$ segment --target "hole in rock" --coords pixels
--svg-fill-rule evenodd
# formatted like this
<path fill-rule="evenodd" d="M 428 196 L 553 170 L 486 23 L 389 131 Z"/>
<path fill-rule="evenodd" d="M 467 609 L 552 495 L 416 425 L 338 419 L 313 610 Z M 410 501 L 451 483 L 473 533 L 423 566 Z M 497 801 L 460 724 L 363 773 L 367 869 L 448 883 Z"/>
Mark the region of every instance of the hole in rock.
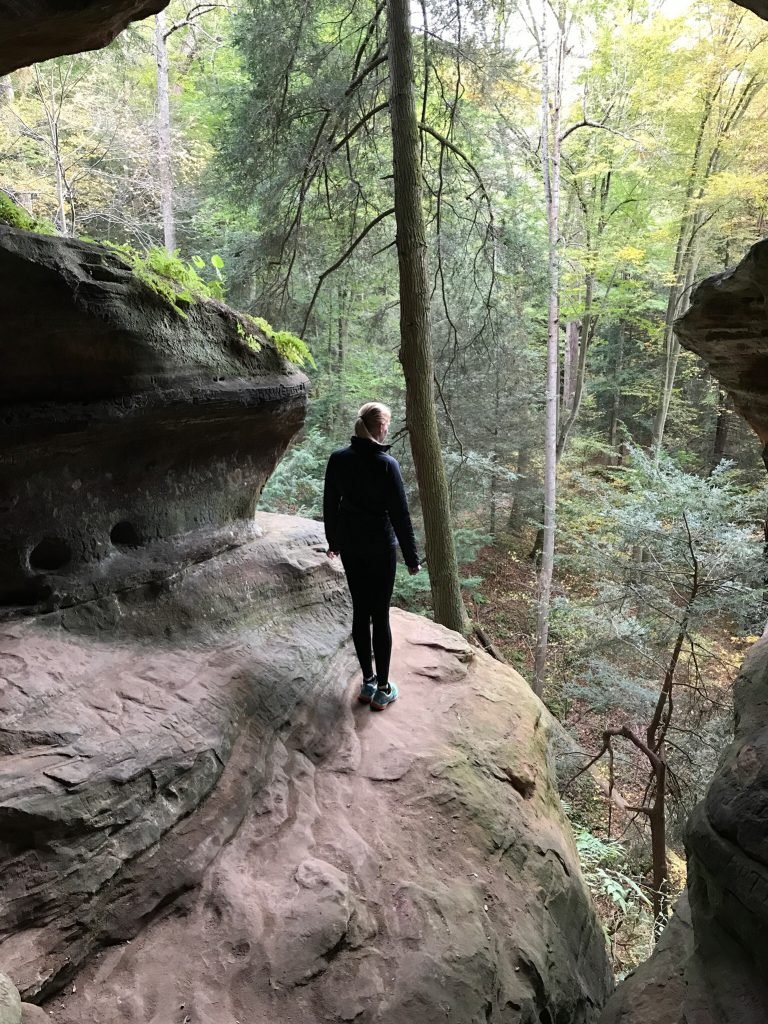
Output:
<path fill-rule="evenodd" d="M 115 524 L 110 533 L 110 538 L 114 546 L 135 548 L 142 544 L 142 538 L 135 526 L 131 523 L 127 521 L 122 521 Z"/>
<path fill-rule="evenodd" d="M 62 568 L 72 559 L 72 552 L 69 544 L 61 538 L 47 537 L 41 540 L 29 555 L 29 566 L 34 569 L 48 571 L 54 571 Z"/>

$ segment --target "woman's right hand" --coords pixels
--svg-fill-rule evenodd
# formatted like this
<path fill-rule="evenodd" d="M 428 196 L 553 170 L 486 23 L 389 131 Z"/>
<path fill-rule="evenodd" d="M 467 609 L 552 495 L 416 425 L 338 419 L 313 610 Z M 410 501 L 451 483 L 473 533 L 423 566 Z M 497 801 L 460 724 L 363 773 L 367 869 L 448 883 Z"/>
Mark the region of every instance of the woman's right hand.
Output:
<path fill-rule="evenodd" d="M 419 573 L 421 569 L 421 565 L 417 565 L 414 567 L 408 567 L 408 571 L 411 576 L 413 576 Z"/>

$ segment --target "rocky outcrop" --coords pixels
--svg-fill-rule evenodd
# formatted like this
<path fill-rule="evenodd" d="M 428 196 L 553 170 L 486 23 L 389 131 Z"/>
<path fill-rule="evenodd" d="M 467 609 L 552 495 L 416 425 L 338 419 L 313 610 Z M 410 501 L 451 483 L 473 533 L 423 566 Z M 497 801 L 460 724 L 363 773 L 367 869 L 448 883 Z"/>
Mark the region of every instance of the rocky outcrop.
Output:
<path fill-rule="evenodd" d="M 768 638 L 764 638 L 748 655 L 735 685 L 736 720 L 734 741 L 726 751 L 703 802 L 695 809 L 688 827 L 690 901 L 694 931 L 693 990 L 708 993 L 701 1001 L 709 1008 L 702 1021 L 754 1024 L 768 1020 L 768 954 L 764 940 L 768 923 L 768 663 Z M 766 445 L 768 432 L 768 240 L 755 244 L 735 270 L 706 279 L 695 290 L 689 312 L 676 325 L 682 342 L 702 357 L 733 398 L 735 405 Z"/>
<path fill-rule="evenodd" d="M 611 985 L 602 936 L 581 880 L 577 857 L 559 806 L 548 763 L 550 718 L 517 673 L 470 649 L 461 638 L 421 618 L 397 613 L 395 659 L 402 699 L 382 716 L 355 703 L 356 670 L 348 639 L 349 607 L 341 573 L 325 556 L 320 524 L 260 514 L 260 538 L 179 573 L 143 612 L 137 594 L 113 594 L 108 631 L 83 607 L 6 624 L 0 633 L 4 671 L 1 774 L 0 961 L 27 998 L 40 999 L 65 989 L 45 1005 L 56 1024 L 94 1024 L 116 1019 L 145 1024 L 186 1019 L 218 1024 L 263 1020 L 429 1022 L 589 1022 Z"/>
<path fill-rule="evenodd" d="M 768 638 L 764 638 L 750 651 L 735 685 L 736 724 L 733 742 L 725 752 L 704 800 L 696 808 L 687 827 L 688 894 L 651 960 L 620 986 L 601 1018 L 602 1024 L 763 1024 L 768 1018 L 768 954 L 765 939 L 768 923 L 768 649 Z M 737 268 L 705 279 L 694 291 L 689 310 L 675 325 L 682 344 L 702 357 L 733 398 L 736 409 L 747 419 L 765 445 L 768 441 L 768 240 L 755 244 Z"/>
<path fill-rule="evenodd" d="M 100 48 L 106 45 L 131 22 L 155 14 L 167 6 L 168 0 L 70 0 L 64 3 L 59 0 L 0 0 L 0 75 L 30 64 L 63 54 L 73 53 Z"/>
<path fill-rule="evenodd" d="M 350 608 L 341 570 L 327 558 L 320 523 L 253 513 L 260 488 L 304 417 L 307 380 L 263 339 L 254 352 L 237 317 L 218 302 L 185 303 L 183 315 L 117 257 L 94 245 L 0 228 L 0 311 L 4 368 L 0 425 L 0 965 L 28 1001 L 42 1002 L 55 1024 L 245 1023 L 265 1020 L 417 1022 L 590 1024 L 611 984 L 604 946 L 553 785 L 549 761 L 551 719 L 519 675 L 469 648 L 463 639 L 417 617 L 398 615 L 396 660 L 403 697 L 386 715 L 373 715 L 354 701 L 356 670 L 349 640 Z"/>
<path fill-rule="evenodd" d="M 0 350 L 3 362 L 0 407 L 0 607 L 28 610 L 63 607 L 164 578 L 174 567 L 206 558 L 252 533 L 253 512 L 261 488 L 304 418 L 307 379 L 281 358 L 263 335 L 258 353 L 247 342 L 259 330 L 249 323 L 246 329 L 220 302 L 180 302 L 181 312 L 127 266 L 119 256 L 99 246 L 0 226 Z"/>
<path fill-rule="evenodd" d="M 677 335 L 683 345 L 700 356 L 707 364 L 712 374 L 732 396 L 736 410 L 749 422 L 764 444 L 768 444 L 768 317 L 766 309 L 768 294 L 768 239 L 754 245 L 734 269 L 708 277 L 696 287 L 692 295 L 690 308 L 677 322 L 675 327 Z"/>

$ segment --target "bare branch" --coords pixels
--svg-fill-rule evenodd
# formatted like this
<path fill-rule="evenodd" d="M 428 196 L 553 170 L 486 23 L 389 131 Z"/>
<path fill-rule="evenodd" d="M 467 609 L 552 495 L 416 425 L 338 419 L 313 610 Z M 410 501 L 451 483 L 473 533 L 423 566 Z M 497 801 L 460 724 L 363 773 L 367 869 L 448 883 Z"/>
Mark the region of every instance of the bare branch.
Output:
<path fill-rule="evenodd" d="M 216 9 L 221 9 L 232 10 L 228 3 L 201 2 L 191 9 L 184 18 L 175 23 L 168 28 L 163 37 L 165 41 L 174 33 L 192 24 L 194 20 L 207 14 Z"/>
<path fill-rule="evenodd" d="M 356 248 L 370 232 L 374 228 L 387 217 L 395 213 L 394 207 L 384 211 L 374 218 L 353 241 L 335 263 L 324 271 L 320 276 L 305 316 L 302 328 L 302 335 L 306 332 L 307 326 L 319 292 L 326 278 L 342 266 Z"/>

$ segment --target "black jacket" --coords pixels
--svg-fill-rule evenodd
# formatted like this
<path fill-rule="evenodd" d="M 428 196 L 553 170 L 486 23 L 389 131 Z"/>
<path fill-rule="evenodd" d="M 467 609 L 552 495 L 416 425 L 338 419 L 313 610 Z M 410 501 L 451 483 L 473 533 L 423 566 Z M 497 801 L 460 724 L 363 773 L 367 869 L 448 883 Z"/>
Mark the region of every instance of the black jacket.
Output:
<path fill-rule="evenodd" d="M 385 545 L 394 546 L 399 541 L 406 565 L 414 569 L 420 564 L 399 464 L 388 452 L 388 447 L 369 440 L 354 436 L 349 447 L 332 452 L 326 470 L 324 496 L 324 524 L 329 550 L 363 554 Z"/>

